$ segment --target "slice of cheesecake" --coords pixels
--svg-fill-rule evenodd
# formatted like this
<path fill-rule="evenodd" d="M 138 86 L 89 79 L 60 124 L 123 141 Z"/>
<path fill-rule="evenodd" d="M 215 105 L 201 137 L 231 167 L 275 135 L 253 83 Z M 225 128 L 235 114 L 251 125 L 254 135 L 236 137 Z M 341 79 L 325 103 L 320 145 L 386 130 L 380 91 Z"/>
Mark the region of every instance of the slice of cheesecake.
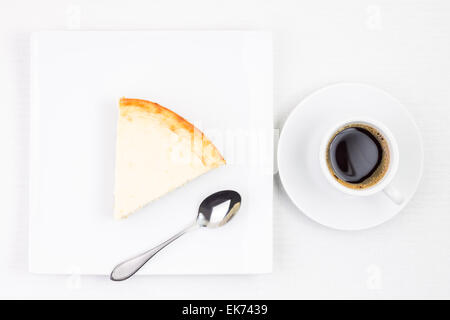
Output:
<path fill-rule="evenodd" d="M 210 170 L 225 164 L 225 161 L 217 149 L 208 138 L 192 124 L 172 111 L 152 102 L 144 100 L 121 98 L 119 106 L 119 114 L 117 128 L 116 159 L 115 168 L 115 197 L 114 216 L 119 219 L 124 218 L 143 206 Z"/>

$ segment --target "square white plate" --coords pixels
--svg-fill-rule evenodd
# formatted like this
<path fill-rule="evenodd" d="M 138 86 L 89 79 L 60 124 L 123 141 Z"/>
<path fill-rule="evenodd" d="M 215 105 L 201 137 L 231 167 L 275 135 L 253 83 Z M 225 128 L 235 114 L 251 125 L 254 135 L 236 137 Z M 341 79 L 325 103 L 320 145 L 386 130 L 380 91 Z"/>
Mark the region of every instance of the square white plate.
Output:
<path fill-rule="evenodd" d="M 221 274 L 270 272 L 272 268 L 272 165 L 273 160 L 272 71 L 272 43 L 270 33 L 229 31 L 181 32 L 61 32 L 36 32 L 32 37 L 32 72 L 29 266 L 30 272 L 60 274 L 73 273 L 107 275 L 118 262 L 155 245 L 171 236 L 193 220 L 202 199 L 211 193 L 224 189 L 234 189 L 241 193 L 243 200 L 241 210 L 227 226 L 212 230 L 202 229 L 181 238 L 161 252 L 138 274 Z M 118 100 L 121 96 L 152 100 L 180 114 L 206 133 L 218 147 L 228 162 L 226 166 L 212 171 L 204 175 L 149 205 L 125 220 L 113 220 L 113 197 L 115 133 Z"/>

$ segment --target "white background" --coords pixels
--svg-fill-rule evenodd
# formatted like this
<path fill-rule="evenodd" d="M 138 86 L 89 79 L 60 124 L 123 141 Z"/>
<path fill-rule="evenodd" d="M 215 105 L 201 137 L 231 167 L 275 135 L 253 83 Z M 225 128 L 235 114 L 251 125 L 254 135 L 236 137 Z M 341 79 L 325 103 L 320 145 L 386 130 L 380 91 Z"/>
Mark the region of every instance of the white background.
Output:
<path fill-rule="evenodd" d="M 1 148 L 0 167 L 1 222 L 0 227 L 0 297 L 15 298 L 436 298 L 450 298 L 450 64 L 450 2 L 426 0 L 392 1 L 362 0 L 322 1 L 250 1 L 238 0 L 216 1 L 144 1 L 2 1 L 0 5 L 0 144 Z M 309 220 L 293 206 L 275 178 L 274 207 L 274 273 L 269 275 L 247 276 L 160 276 L 140 277 L 124 283 L 114 283 L 103 277 L 34 276 L 27 272 L 27 209 L 29 89 L 29 36 L 31 31 L 42 29 L 121 30 L 159 29 L 220 30 L 227 29 L 272 30 L 274 38 L 274 95 L 275 127 L 281 127 L 289 112 L 306 95 L 325 85 L 341 81 L 365 82 L 386 90 L 401 100 L 413 114 L 422 132 L 425 146 L 425 172 L 417 194 L 403 212 L 390 222 L 371 230 L 358 232 L 342 232 L 330 230 Z"/>

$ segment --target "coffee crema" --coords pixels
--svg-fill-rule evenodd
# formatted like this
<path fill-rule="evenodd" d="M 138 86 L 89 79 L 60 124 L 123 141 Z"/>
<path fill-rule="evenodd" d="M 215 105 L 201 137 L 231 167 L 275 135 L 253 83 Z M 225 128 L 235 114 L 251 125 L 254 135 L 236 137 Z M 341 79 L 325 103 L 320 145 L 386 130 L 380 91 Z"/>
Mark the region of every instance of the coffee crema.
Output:
<path fill-rule="evenodd" d="M 370 125 L 362 123 L 351 123 L 340 128 L 333 135 L 327 145 L 326 161 L 329 170 L 335 179 L 341 184 L 349 188 L 356 189 L 363 189 L 368 188 L 376 184 L 384 177 L 388 170 L 390 161 L 389 144 L 379 131 Z"/>

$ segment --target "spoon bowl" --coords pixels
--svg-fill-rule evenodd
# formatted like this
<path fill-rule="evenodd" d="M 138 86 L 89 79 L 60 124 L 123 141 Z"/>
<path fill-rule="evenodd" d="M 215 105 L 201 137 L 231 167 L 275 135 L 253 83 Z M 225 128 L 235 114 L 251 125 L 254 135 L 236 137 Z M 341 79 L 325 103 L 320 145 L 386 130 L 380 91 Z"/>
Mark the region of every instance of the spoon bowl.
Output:
<path fill-rule="evenodd" d="M 116 266 L 111 273 L 110 279 L 114 281 L 122 281 L 131 277 L 162 249 L 186 233 L 199 228 L 200 227 L 215 228 L 225 225 L 236 213 L 239 210 L 241 202 L 241 196 L 235 191 L 229 190 L 225 190 L 214 193 L 203 200 L 199 208 L 197 218 L 193 223 L 169 239 L 157 246 L 147 251 L 125 261 Z"/>
<path fill-rule="evenodd" d="M 235 191 L 229 190 L 225 190 L 213 194 L 204 199 L 200 205 L 197 218 L 197 224 L 202 227 L 214 228 L 222 226 L 228 222 L 235 214 L 239 210 L 241 202 L 241 196 Z"/>

